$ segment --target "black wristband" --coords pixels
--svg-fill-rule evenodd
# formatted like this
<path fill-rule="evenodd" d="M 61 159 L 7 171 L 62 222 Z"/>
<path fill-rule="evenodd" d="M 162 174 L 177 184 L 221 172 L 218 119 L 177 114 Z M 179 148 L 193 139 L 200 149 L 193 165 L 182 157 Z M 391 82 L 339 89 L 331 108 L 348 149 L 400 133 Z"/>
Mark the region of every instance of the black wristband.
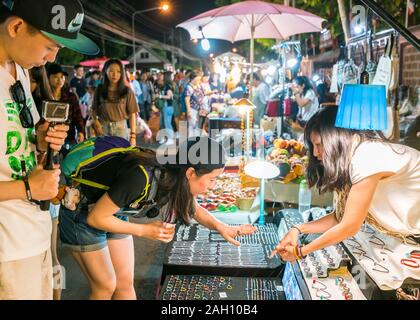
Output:
<path fill-rule="evenodd" d="M 299 234 L 302 234 L 302 231 L 296 226 L 292 226 L 291 229 L 294 228 L 299 231 Z"/>
<path fill-rule="evenodd" d="M 302 246 L 299 246 L 299 250 L 298 248 L 299 252 L 299 254 L 301 259 L 305 258 L 305 256 L 303 256 L 302 251 Z"/>
<path fill-rule="evenodd" d="M 27 175 L 26 174 L 23 178 L 23 183 L 24 181 L 25 188 L 27 199 L 27 200 L 31 202 L 33 201 L 32 194 L 30 189 L 29 180 Z"/>

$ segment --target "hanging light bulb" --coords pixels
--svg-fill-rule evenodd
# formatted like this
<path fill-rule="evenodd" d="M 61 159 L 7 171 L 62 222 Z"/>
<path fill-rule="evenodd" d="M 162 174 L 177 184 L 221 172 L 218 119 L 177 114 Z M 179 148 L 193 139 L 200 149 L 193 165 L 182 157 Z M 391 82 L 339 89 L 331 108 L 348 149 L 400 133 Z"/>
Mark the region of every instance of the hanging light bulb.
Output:
<path fill-rule="evenodd" d="M 199 30 L 200 31 L 202 35 L 201 46 L 204 51 L 209 51 L 210 49 L 210 43 L 209 41 L 205 36 L 203 32 L 203 29 L 200 25 Z"/>
<path fill-rule="evenodd" d="M 204 51 L 209 51 L 210 49 L 210 43 L 208 39 L 207 38 L 203 38 L 201 41 L 201 46 Z"/>

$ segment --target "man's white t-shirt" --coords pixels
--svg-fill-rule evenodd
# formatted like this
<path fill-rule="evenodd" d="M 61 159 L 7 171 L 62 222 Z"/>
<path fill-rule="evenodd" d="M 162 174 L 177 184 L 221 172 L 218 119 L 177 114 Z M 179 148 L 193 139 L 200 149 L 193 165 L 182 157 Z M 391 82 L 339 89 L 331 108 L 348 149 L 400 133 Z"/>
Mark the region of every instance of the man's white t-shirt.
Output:
<path fill-rule="evenodd" d="M 50 247 L 51 227 L 51 218 L 48 211 L 44 212 L 30 202 L 21 200 L 0 201 L 0 262 L 19 260 L 39 255 L 46 251 Z M 22 178 L 21 165 L 21 160 L 25 160 L 27 172 L 36 166 L 36 151 L 34 129 L 24 129 L 20 123 L 18 106 L 13 100 L 10 93 L 10 87 L 16 82 L 6 69 L 0 66 L 0 182 L 18 180 Z M 31 95 L 29 75 L 20 66 L 16 65 L 17 79 L 21 81 L 24 88 L 28 106 L 32 112 L 36 124 L 39 120 L 39 116 Z"/>
<path fill-rule="evenodd" d="M 420 152 L 412 148 L 402 145 L 372 142 L 362 142 L 356 150 L 351 162 L 351 176 L 352 184 L 355 184 L 368 177 L 381 172 L 391 172 L 395 174 L 379 182 L 370 205 L 369 211 L 377 221 L 388 230 L 400 233 L 404 235 L 416 235 L 420 234 Z"/>
<path fill-rule="evenodd" d="M 305 105 L 300 107 L 299 106 L 301 119 L 306 122 L 310 120 L 310 119 L 317 111 L 319 107 L 319 102 L 317 97 L 315 93 L 312 89 L 309 89 L 306 93 L 304 97 L 301 99 L 306 100 L 308 99 L 310 101 Z"/>

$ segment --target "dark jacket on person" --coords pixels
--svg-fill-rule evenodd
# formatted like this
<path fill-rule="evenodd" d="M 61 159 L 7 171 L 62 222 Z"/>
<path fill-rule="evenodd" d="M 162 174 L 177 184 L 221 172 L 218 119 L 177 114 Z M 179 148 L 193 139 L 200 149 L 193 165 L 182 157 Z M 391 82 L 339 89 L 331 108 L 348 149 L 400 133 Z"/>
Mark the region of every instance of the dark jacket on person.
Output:
<path fill-rule="evenodd" d="M 60 102 L 68 103 L 70 105 L 69 109 L 69 113 L 68 120 L 70 128 L 69 127 L 68 135 L 65 142 L 72 144 L 76 144 L 76 128 L 77 132 L 85 134 L 85 127 L 78 98 L 77 95 L 70 91 L 68 87 L 64 87 L 62 90 Z"/>

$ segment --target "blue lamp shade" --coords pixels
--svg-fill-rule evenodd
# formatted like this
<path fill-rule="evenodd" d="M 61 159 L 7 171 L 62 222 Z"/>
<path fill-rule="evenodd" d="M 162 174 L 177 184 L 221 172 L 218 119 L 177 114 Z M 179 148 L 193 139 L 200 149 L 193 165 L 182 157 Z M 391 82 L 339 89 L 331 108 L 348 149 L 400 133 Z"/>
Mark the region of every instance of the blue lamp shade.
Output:
<path fill-rule="evenodd" d="M 343 90 L 342 95 L 337 114 L 335 126 L 342 128 L 360 130 L 386 130 L 387 126 L 387 115 L 386 92 L 386 87 L 381 85 L 348 84 L 345 84 Z"/>

